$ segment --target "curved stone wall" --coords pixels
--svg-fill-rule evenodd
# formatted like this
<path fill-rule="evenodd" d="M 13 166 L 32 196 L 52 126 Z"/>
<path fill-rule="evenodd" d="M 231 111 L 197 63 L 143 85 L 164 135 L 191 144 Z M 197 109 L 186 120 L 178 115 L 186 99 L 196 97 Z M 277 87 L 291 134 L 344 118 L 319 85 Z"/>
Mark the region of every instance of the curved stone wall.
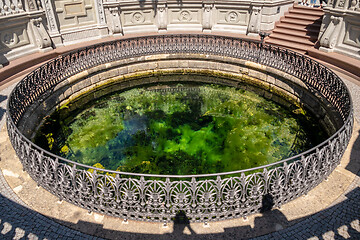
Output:
<path fill-rule="evenodd" d="M 215 82 L 206 82 L 247 89 L 256 92 L 260 95 L 288 107 L 292 105 L 305 108 L 318 118 L 319 122 L 329 135 L 334 134 L 342 125 L 341 117 L 326 99 L 320 96 L 315 96 L 308 87 L 299 79 L 291 75 L 270 67 L 239 59 L 198 54 L 163 54 L 132 58 L 103 64 L 79 73 L 66 79 L 55 86 L 51 95 L 40 103 L 34 105 L 24 114 L 28 116 L 18 123 L 19 130 L 28 137 L 32 139 L 43 118 L 49 115 L 58 108 L 66 105 L 67 111 L 71 112 L 92 100 L 110 93 L 142 85 L 161 83 L 159 75 L 174 74 L 179 76 L 166 81 L 173 82 L 196 81 L 196 75 L 212 75 L 219 79 Z"/>

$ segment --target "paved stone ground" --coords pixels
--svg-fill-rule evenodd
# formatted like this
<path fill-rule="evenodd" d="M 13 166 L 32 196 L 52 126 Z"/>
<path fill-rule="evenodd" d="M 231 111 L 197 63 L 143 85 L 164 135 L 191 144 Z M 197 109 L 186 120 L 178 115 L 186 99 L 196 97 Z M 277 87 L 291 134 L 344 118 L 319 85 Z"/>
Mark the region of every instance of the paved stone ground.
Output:
<path fill-rule="evenodd" d="M 20 200 L 8 186 L 4 179 L 4 178 L 0 170 L 0 202 L 1 206 L 0 211 L 0 239 L 27 239 L 31 240 L 50 239 L 99 239 L 68 228 L 26 207 L 24 203 Z"/>
<path fill-rule="evenodd" d="M 319 212 L 292 226 L 265 236 L 258 237 L 257 240 L 268 239 L 308 239 L 315 240 L 322 239 L 326 240 L 339 239 L 360 239 L 360 225 L 359 221 L 360 217 L 360 203 L 359 205 L 360 197 L 360 178 L 358 177 L 349 188 L 346 194 L 345 194 L 337 201 L 341 201 L 325 210 Z"/>
<path fill-rule="evenodd" d="M 326 240 L 335 239 L 360 239 L 360 186 L 360 172 L 357 172 L 358 176 L 345 193 L 329 207 L 285 229 L 280 226 L 278 231 L 254 239 L 322 239 Z M 3 176 L 0 169 L 0 239 L 100 239 L 95 237 L 78 232 L 63 225 L 28 208 L 17 196 L 8 185 Z M 178 225 L 171 234 L 160 235 L 140 234 L 136 234 L 121 232 L 111 233 L 104 231 L 105 236 L 116 236 L 115 239 L 214 239 L 239 239 L 239 231 L 256 231 L 257 228 L 261 228 L 261 221 L 267 220 L 265 214 L 252 229 L 250 226 L 245 229 L 225 229 L 225 233 L 207 234 L 197 234 L 187 235 L 183 234 L 183 230 L 187 228 L 191 231 L 191 227 L 187 225 Z M 352 94 L 354 103 L 355 117 L 360 121 L 360 86 L 346 80 L 346 82 Z M 0 92 L 0 126 L 2 129 L 7 96 L 10 91 L 11 87 Z M 360 149 L 360 143 L 358 138 L 355 147 Z M 359 159 L 360 155 L 355 158 Z"/>

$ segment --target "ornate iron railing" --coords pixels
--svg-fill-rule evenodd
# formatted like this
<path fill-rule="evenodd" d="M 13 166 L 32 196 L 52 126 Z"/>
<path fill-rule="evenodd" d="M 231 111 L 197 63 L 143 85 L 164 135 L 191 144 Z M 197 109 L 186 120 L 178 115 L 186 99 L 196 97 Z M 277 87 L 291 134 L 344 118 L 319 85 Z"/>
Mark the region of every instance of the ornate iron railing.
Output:
<path fill-rule="evenodd" d="M 352 133 L 353 119 L 351 98 L 345 85 L 331 70 L 306 56 L 284 49 L 258 42 L 227 37 L 200 35 L 163 35 L 124 39 L 83 48 L 56 58 L 41 66 L 20 81 L 11 94 L 8 103 L 7 125 L 10 140 L 25 169 L 37 183 L 58 197 L 92 211 L 104 213 L 124 218 L 148 221 L 169 221 L 180 211 L 184 211 L 191 221 L 210 221 L 245 216 L 259 211 L 262 206 L 262 201 L 265 195 L 271 195 L 276 207 L 281 205 L 306 193 L 325 179 L 338 164 L 346 148 Z M 157 175 L 120 172 L 94 168 L 62 158 L 40 148 L 30 141 L 18 130 L 17 125 L 31 104 L 41 101 L 51 94 L 53 88 L 63 80 L 77 73 L 95 66 L 121 59 L 163 53 L 183 53 L 210 54 L 243 59 L 275 68 L 299 78 L 311 89 L 324 97 L 340 114 L 343 125 L 338 131 L 323 143 L 299 155 L 271 164 L 255 168 L 224 173 L 180 176 L 176 175 Z"/>

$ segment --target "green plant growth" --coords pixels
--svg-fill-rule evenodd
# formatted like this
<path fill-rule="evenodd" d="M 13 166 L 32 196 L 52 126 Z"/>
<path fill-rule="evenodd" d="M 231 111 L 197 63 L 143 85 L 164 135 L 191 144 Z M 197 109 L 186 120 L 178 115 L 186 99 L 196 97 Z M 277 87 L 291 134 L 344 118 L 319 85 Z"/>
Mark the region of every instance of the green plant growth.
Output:
<path fill-rule="evenodd" d="M 144 88 L 130 90 L 97 100 L 93 105 L 74 116 L 69 126 L 65 126 L 62 119 L 54 120 L 46 122 L 39 135 L 38 142 L 55 153 L 84 164 L 103 167 L 107 169 L 141 173 L 164 174 L 195 174 L 231 171 L 259 166 L 277 161 L 301 152 L 322 140 L 325 134 L 314 137 L 308 134 L 314 128 L 315 124 L 308 121 L 303 109 L 299 109 L 292 112 L 251 92 L 228 87 L 204 85 L 186 88 L 182 86 L 172 88 L 173 91 L 151 90 Z M 53 132 L 48 131 L 57 123 L 59 131 Z M 55 115 L 48 119 L 56 119 Z"/>

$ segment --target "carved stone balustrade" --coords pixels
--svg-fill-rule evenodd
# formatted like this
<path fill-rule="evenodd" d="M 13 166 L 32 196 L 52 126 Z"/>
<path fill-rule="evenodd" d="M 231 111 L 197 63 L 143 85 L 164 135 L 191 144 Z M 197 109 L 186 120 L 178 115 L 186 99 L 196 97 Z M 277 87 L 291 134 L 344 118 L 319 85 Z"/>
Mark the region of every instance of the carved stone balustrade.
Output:
<path fill-rule="evenodd" d="M 248 0 L 242 1 L 186 0 L 180 1 L 170 0 L 146 1 L 130 0 L 126 1 L 120 0 L 0 0 L 0 65 L 22 56 L 35 52 L 71 44 L 114 35 L 124 35 L 136 33 L 162 33 L 178 31 L 183 32 L 192 31 L 210 33 L 227 33 L 257 36 L 260 31 L 269 31 L 273 29 L 274 25 L 293 3 L 293 0 L 255 1 Z"/>

